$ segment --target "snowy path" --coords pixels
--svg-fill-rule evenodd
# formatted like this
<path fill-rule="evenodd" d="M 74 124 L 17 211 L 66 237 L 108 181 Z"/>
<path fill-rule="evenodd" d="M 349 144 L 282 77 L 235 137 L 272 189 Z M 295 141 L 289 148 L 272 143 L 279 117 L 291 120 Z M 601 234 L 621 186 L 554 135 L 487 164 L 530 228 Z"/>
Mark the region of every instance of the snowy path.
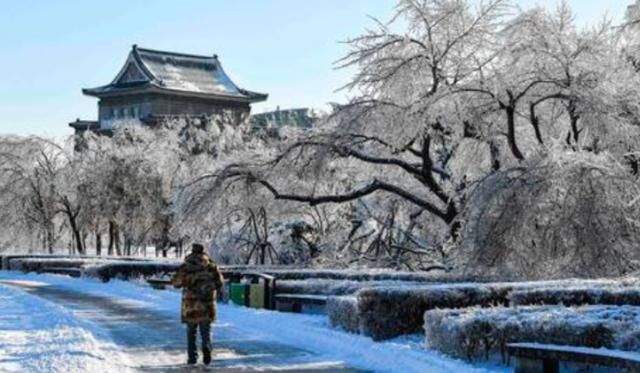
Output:
<path fill-rule="evenodd" d="M 115 299 L 83 293 L 56 285 L 43 285 L 26 282 L 5 280 L 0 283 L 19 288 L 31 294 L 61 305 L 72 311 L 74 315 L 83 320 L 89 321 L 108 331 L 113 342 L 137 363 L 136 370 L 147 371 L 181 371 L 187 369 L 181 365 L 185 359 L 185 334 L 184 327 L 175 316 L 169 314 Z M 338 364 L 317 359 L 314 355 L 300 349 L 258 340 L 253 340 L 236 332 L 224 324 L 214 326 L 214 349 L 215 361 L 210 370 L 219 371 L 222 367 L 236 371 L 267 366 L 274 369 L 302 368 L 317 371 L 349 371 Z"/>
<path fill-rule="evenodd" d="M 219 308 L 220 321 L 214 325 L 214 363 L 211 371 L 243 371 L 266 370 L 328 372 L 368 371 L 409 372 L 483 372 L 487 371 L 404 342 L 375 343 L 367 338 L 334 330 L 327 327 L 325 317 L 313 315 L 296 315 L 254 310 L 222 304 Z M 176 372 L 189 371 L 183 364 L 185 358 L 184 345 L 185 341 L 184 328 L 178 319 L 179 293 L 175 291 L 157 291 L 134 284 L 117 281 L 105 284 L 88 280 L 77 280 L 59 276 L 29 275 L 0 271 L 0 285 L 7 285 L 63 307 L 79 320 L 86 323 L 100 341 L 112 351 L 107 351 L 120 358 L 123 370 Z"/>

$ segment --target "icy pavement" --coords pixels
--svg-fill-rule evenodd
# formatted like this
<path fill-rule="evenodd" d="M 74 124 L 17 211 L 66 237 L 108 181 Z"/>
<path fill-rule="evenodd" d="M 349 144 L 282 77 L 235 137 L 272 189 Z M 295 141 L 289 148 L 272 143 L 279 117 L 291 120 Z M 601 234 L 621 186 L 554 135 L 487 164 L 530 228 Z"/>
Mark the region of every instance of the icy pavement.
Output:
<path fill-rule="evenodd" d="M 86 339 L 71 347 L 61 344 L 65 355 L 69 349 L 82 354 L 95 354 L 94 358 L 82 364 L 95 364 L 93 369 L 70 369 L 31 369 L 16 353 L 4 358 L 4 347 L 0 355 L 0 370 L 4 370 L 4 360 L 13 360 L 15 371 L 93 371 L 113 371 L 113 366 L 121 366 L 120 370 L 181 372 L 193 370 L 183 365 L 185 358 L 185 328 L 179 321 L 180 294 L 176 291 L 158 291 L 133 283 L 116 281 L 105 284 L 85 279 L 80 280 L 50 275 L 27 275 L 11 272 L 0 272 L 0 295 L 12 293 L 6 297 L 14 303 L 0 320 L 0 344 L 7 338 L 9 330 L 18 330 L 26 340 L 30 338 L 29 330 L 38 330 L 46 326 L 46 315 L 63 315 Z M 214 326 L 214 362 L 210 371 L 316 371 L 459 372 L 478 372 L 489 371 L 422 349 L 418 343 L 405 343 L 401 340 L 377 344 L 368 338 L 335 330 L 328 327 L 326 317 L 315 315 L 299 315 L 252 309 L 227 305 L 219 305 L 219 321 Z M 19 312 L 26 307 L 32 311 Z M 51 340 L 58 338 L 52 333 Z M 27 306 L 21 305 L 27 299 Z"/>

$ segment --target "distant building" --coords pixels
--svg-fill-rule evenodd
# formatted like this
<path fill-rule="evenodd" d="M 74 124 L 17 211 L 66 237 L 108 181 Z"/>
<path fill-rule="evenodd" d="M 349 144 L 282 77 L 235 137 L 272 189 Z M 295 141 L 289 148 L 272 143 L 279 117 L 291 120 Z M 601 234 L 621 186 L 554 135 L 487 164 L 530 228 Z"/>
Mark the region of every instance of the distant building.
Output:
<path fill-rule="evenodd" d="M 279 108 L 275 111 L 262 113 L 252 115 L 250 121 L 252 131 L 266 130 L 270 132 L 276 131 L 283 127 L 293 127 L 306 129 L 311 128 L 314 126 L 318 119 L 318 115 L 314 110 L 307 108 L 290 109 L 280 110 Z"/>
<path fill-rule="evenodd" d="M 233 113 L 234 123 L 239 124 L 245 122 L 249 116 L 251 103 L 265 101 L 269 95 L 243 89 L 234 84 L 224 71 L 217 56 L 201 56 L 139 48 L 134 45 L 123 67 L 110 84 L 95 88 L 83 89 L 83 94 L 99 98 L 98 121 L 78 120 L 69 124 L 78 132 L 89 130 L 109 134 L 115 125 L 137 122 L 152 124 L 159 118 L 175 116 L 211 116 L 223 113 Z"/>

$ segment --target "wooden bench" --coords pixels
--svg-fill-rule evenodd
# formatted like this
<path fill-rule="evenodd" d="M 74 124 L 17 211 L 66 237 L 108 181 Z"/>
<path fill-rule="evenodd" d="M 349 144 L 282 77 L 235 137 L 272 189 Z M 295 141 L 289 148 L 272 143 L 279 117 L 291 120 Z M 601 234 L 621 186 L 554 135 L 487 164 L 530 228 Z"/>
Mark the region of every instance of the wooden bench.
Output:
<path fill-rule="evenodd" d="M 39 270 L 39 273 L 45 273 L 56 274 L 67 275 L 71 277 L 79 278 L 82 274 L 82 270 L 80 268 L 68 267 L 44 267 Z"/>
<path fill-rule="evenodd" d="M 328 296 L 322 295 L 297 294 L 276 294 L 274 297 L 276 309 L 283 312 L 289 312 L 300 313 L 304 311 L 315 313 L 323 311 L 326 305 Z"/>
<path fill-rule="evenodd" d="M 640 353 L 615 350 L 601 349 L 572 346 L 553 345 L 530 343 L 513 343 L 507 345 L 507 351 L 510 357 L 512 356 L 516 357 L 515 373 L 559 373 L 560 361 L 580 363 L 614 368 L 629 372 L 640 372 Z"/>

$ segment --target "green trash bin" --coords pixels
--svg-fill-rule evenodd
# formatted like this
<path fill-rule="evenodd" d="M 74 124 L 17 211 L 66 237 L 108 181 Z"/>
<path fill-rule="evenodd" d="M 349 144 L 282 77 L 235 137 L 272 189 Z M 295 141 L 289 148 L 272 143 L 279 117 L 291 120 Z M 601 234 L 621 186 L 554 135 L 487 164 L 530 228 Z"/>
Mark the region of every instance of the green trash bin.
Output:
<path fill-rule="evenodd" d="M 230 286 L 230 295 L 231 301 L 235 304 L 244 306 L 248 305 L 249 297 L 249 284 L 233 283 Z"/>
<path fill-rule="evenodd" d="M 253 308 L 265 308 L 265 285 L 261 283 L 257 284 L 251 284 L 249 287 L 249 306 Z"/>

